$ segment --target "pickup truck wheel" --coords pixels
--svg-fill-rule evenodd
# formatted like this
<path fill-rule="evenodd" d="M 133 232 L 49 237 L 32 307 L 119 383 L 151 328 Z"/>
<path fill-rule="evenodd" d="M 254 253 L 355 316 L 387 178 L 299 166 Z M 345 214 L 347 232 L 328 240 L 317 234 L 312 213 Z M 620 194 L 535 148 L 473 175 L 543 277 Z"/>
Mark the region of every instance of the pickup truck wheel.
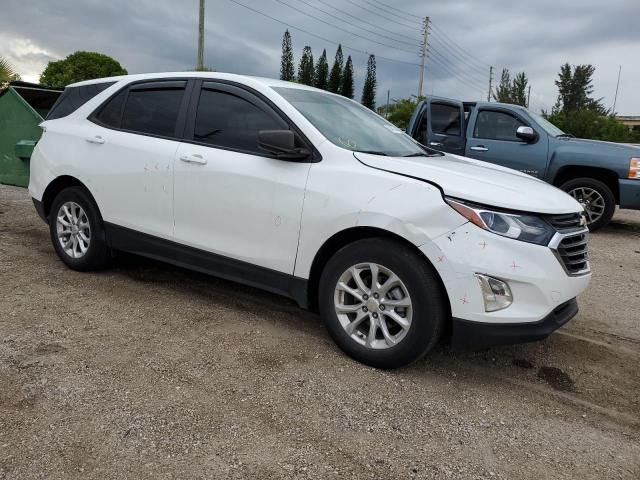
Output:
<path fill-rule="evenodd" d="M 71 269 L 81 271 L 95 270 L 103 267 L 108 263 L 109 251 L 105 241 L 105 236 L 101 218 L 97 207 L 91 197 L 82 187 L 71 187 L 63 190 L 56 196 L 53 202 L 49 219 L 49 225 L 51 238 L 55 251 L 63 262 Z"/>
<path fill-rule="evenodd" d="M 587 219 L 587 224 L 591 232 L 606 226 L 614 215 L 616 203 L 614 195 L 610 188 L 602 182 L 594 179 L 585 177 L 573 179 L 563 184 L 560 188 L 575 198 L 584 207 Z"/>
<path fill-rule="evenodd" d="M 448 313 L 445 301 L 445 294 L 433 268 L 415 252 L 398 242 L 380 238 L 374 238 L 357 241 L 342 248 L 330 259 L 321 275 L 319 297 L 320 312 L 330 334 L 343 351 L 358 361 L 377 368 L 387 369 L 400 367 L 416 361 L 429 351 L 437 343 Z"/>

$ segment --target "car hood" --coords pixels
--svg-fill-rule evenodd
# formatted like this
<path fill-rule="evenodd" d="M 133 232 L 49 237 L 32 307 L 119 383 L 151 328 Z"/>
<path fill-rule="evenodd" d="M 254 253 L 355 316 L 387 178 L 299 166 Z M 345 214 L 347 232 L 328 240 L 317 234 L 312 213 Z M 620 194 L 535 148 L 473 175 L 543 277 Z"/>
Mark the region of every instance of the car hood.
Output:
<path fill-rule="evenodd" d="M 640 155 L 640 145 L 627 144 L 604 141 L 579 138 L 563 138 L 558 139 L 574 146 L 582 146 L 591 150 L 596 149 L 603 151 L 607 151 L 619 153 L 625 156 L 625 158 L 636 155 Z"/>
<path fill-rule="evenodd" d="M 445 195 L 489 206 L 534 213 L 555 214 L 578 212 L 583 210 L 581 205 L 566 193 L 538 179 L 517 171 L 477 160 L 450 154 L 431 157 L 388 157 L 357 152 L 353 155 L 362 163 L 370 167 L 424 180 L 437 185 Z"/>

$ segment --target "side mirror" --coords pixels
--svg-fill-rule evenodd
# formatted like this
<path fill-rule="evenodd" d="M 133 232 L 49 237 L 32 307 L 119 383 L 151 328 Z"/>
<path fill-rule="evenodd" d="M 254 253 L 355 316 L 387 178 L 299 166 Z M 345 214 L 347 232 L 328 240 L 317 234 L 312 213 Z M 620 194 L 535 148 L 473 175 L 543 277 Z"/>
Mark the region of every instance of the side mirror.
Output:
<path fill-rule="evenodd" d="M 300 161 L 307 160 L 311 155 L 311 150 L 304 148 L 295 147 L 295 135 L 293 131 L 289 130 L 260 130 L 258 133 L 258 144 L 260 148 L 282 160 L 291 161 Z"/>
<path fill-rule="evenodd" d="M 517 128 L 516 135 L 517 137 L 525 142 L 530 143 L 537 139 L 537 135 L 533 129 L 533 128 L 526 126 L 521 126 Z"/>

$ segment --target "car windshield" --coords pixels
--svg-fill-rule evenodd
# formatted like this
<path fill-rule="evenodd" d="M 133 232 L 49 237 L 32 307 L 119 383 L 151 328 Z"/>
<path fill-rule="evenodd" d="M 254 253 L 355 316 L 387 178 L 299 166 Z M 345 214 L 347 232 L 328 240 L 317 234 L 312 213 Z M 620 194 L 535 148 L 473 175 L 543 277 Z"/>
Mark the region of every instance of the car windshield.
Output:
<path fill-rule="evenodd" d="M 422 148 L 407 134 L 367 108 L 353 101 L 341 96 L 317 91 L 295 88 L 276 87 L 272 88 L 292 105 L 332 143 L 347 150 L 390 156 L 426 156 L 439 154 Z"/>
<path fill-rule="evenodd" d="M 542 116 L 533 112 L 529 111 L 529 113 L 533 118 L 540 126 L 542 128 L 550 135 L 556 137 L 566 134 L 563 131 L 554 125 Z"/>

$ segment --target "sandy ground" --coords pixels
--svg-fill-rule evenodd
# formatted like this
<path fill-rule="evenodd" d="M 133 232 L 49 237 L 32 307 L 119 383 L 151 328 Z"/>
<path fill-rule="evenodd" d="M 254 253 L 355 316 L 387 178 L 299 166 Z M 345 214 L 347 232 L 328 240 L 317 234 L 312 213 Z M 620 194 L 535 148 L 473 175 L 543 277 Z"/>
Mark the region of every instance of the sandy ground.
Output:
<path fill-rule="evenodd" d="M 369 478 L 638 479 L 640 470 L 640 212 L 618 212 L 610 228 L 592 236 L 593 283 L 579 299 L 581 313 L 563 329 L 540 343 L 456 355 L 443 346 L 412 367 L 392 372 L 377 371 L 352 361 L 335 348 L 316 315 L 301 310 L 288 300 L 245 287 L 134 257 L 120 257 L 110 270 L 85 275 L 68 270 L 55 256 L 46 227 L 37 216 L 25 190 L 0 186 L 0 479 L 47 478 Z"/>

